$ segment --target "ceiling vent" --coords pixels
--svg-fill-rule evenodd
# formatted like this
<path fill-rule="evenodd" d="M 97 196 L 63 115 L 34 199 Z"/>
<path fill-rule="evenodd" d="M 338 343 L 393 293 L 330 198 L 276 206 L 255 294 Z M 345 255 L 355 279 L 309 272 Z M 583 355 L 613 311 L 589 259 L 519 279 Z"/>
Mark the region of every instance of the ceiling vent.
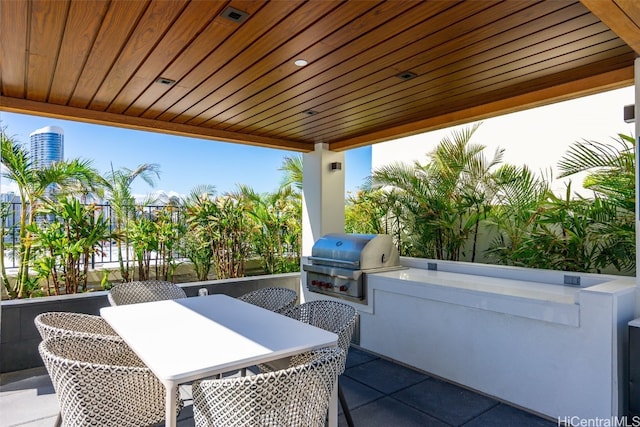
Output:
<path fill-rule="evenodd" d="M 174 80 L 162 77 L 159 77 L 155 82 L 160 84 L 170 86 L 175 84 L 177 82 Z"/>
<path fill-rule="evenodd" d="M 409 80 L 414 78 L 418 75 L 414 73 L 409 71 L 406 71 L 396 75 L 396 77 L 402 80 Z"/>
<path fill-rule="evenodd" d="M 248 13 L 231 7 L 227 7 L 222 13 L 221 16 L 236 23 L 240 23 L 244 22 L 249 15 Z"/>

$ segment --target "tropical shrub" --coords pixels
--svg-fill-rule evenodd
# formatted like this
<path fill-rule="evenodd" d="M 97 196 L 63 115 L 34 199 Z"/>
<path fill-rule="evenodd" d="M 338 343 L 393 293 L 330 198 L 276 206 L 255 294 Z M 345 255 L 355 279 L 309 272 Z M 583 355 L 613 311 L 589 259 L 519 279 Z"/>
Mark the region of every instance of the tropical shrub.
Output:
<path fill-rule="evenodd" d="M 10 290 L 11 286 L 6 272 L 5 259 L 6 249 L 5 238 L 13 227 L 9 227 L 7 221 L 9 216 L 11 212 L 11 204 L 7 202 L 0 202 L 0 280 L 2 281 L 2 285 L 6 290 Z"/>
<path fill-rule="evenodd" d="M 29 271 L 33 256 L 32 252 L 33 238 L 32 234 L 36 216 L 36 212 L 44 200 L 55 194 L 85 194 L 93 192 L 103 183 L 98 173 L 91 166 L 91 162 L 78 159 L 57 162 L 45 167 L 36 167 L 27 152 L 15 139 L 8 136 L 3 128 L 0 133 L 1 162 L 4 167 L 3 176 L 17 183 L 20 201 L 19 246 L 17 251 L 20 258 L 17 277 L 14 285 L 10 286 L 6 283 L 8 295 L 20 298 L 27 296 L 27 290 L 33 288 L 34 281 L 30 276 Z"/>
<path fill-rule="evenodd" d="M 128 225 L 129 221 L 134 219 L 136 215 L 136 202 L 131 190 L 131 186 L 136 179 L 140 178 L 152 187 L 155 185 L 155 179 L 160 177 L 159 164 L 140 164 L 135 170 L 127 168 L 113 169 L 105 176 L 104 182 L 107 192 L 107 199 L 112 210 L 115 229 L 118 261 L 122 280 L 126 282 L 134 279 L 131 276 L 132 272 L 129 263 L 129 256 L 123 252 L 123 249 L 129 247 L 129 236 L 127 232 L 133 227 Z M 142 252 L 138 258 L 139 268 L 144 274 L 144 256 Z"/>
<path fill-rule="evenodd" d="M 636 178 L 635 138 L 628 135 L 620 134 L 609 143 L 593 141 L 584 141 L 573 144 L 558 165 L 562 177 L 582 172 L 587 172 L 582 186 L 594 192 L 592 217 L 596 223 L 591 231 L 597 255 L 594 262 L 596 268 L 601 269 L 610 265 L 621 271 L 635 272 L 636 266 L 636 234 L 635 230 Z"/>
<path fill-rule="evenodd" d="M 89 266 L 93 255 L 100 252 L 102 242 L 111 238 L 108 222 L 95 205 L 82 205 L 79 200 L 67 196 L 56 201 L 48 201 L 39 209 L 40 219 L 37 223 L 28 225 L 29 231 L 33 237 L 33 246 L 35 250 L 34 268 L 38 273 L 38 278 L 46 282 L 45 291 L 49 296 L 52 290 L 55 295 L 59 295 L 62 288 L 64 294 L 68 294 L 86 291 Z"/>
<path fill-rule="evenodd" d="M 580 172 L 588 172 L 583 186 L 594 191 L 594 198 L 587 198 L 572 194 L 570 183 L 561 197 L 550 190 L 550 175 L 539 177 L 525 166 L 501 165 L 503 150 L 497 150 L 492 157 L 485 157 L 482 145 L 469 143 L 477 125 L 444 138 L 428 156 L 429 160 L 425 165 L 416 161 L 413 165 L 398 163 L 385 166 L 373 172 L 372 179 L 375 190 L 364 189 L 348 200 L 346 216 L 347 230 L 351 232 L 384 232 L 393 234 L 402 255 L 441 259 L 475 261 L 480 237 L 492 236 L 484 257 L 500 264 L 571 271 L 598 272 L 612 268 L 626 272 L 635 271 L 635 173 L 634 138 L 622 135 L 609 145 L 587 140 L 574 144 L 560 162 L 561 178 Z M 394 221 L 394 226 L 384 228 L 391 217 Z"/>
<path fill-rule="evenodd" d="M 251 252 L 250 242 L 247 238 L 251 230 L 251 225 L 247 215 L 248 206 L 245 199 L 237 195 L 227 194 L 216 199 L 214 205 L 214 214 L 211 218 L 211 228 L 213 232 L 212 248 L 216 277 L 220 279 L 241 277 L 245 276 L 246 262 Z"/>
<path fill-rule="evenodd" d="M 198 280 L 202 281 L 207 279 L 213 263 L 213 240 L 217 237 L 214 233 L 213 224 L 212 220 L 216 212 L 214 197 L 215 189 L 211 186 L 200 186 L 194 188 L 184 202 L 184 207 L 186 212 L 186 216 L 185 220 L 187 229 L 182 242 L 182 252 L 189 260 L 193 266 Z"/>
<path fill-rule="evenodd" d="M 133 252 L 137 266 L 137 279 L 142 281 L 150 279 L 150 269 L 152 253 L 158 249 L 158 237 L 155 232 L 156 230 L 154 214 L 145 206 L 137 206 L 134 217 L 130 218 L 124 231 L 129 243 L 133 249 Z M 133 275 L 132 280 L 137 280 Z"/>
<path fill-rule="evenodd" d="M 259 256 L 262 267 L 266 274 L 286 273 L 300 270 L 301 244 L 302 229 L 301 224 L 302 211 L 300 194 L 294 190 L 292 186 L 287 185 L 272 193 L 258 194 L 248 187 L 240 186 L 239 196 L 244 197 L 247 204 L 247 213 L 251 219 L 249 235 L 254 253 Z"/>
<path fill-rule="evenodd" d="M 570 271 L 599 272 L 612 267 L 621 272 L 635 272 L 635 199 L 634 178 L 635 174 L 634 139 L 621 134 L 613 143 L 608 144 L 592 141 L 583 141 L 572 145 L 558 164 L 562 177 L 570 176 L 580 172 L 587 172 L 583 187 L 594 191 L 594 198 L 586 198 L 574 195 L 569 184 L 562 198 L 549 190 L 548 182 L 536 178 L 527 170 L 509 171 L 501 183 L 501 198 L 488 223 L 496 227 L 496 236 L 487 254 L 499 263 L 519 266 Z"/>
<path fill-rule="evenodd" d="M 484 145 L 471 144 L 470 140 L 480 124 L 453 133 L 451 138 L 446 136 L 427 157 L 431 160 L 425 165 L 415 161 L 412 166 L 400 163 L 391 164 L 373 172 L 372 182 L 375 187 L 395 191 L 393 200 L 403 208 L 395 210 L 402 216 L 402 222 L 408 244 L 409 255 L 436 259 L 459 260 L 465 255 L 465 249 L 469 240 L 473 241 L 471 259 L 475 261 L 477 237 L 480 231 L 480 223 L 490 209 L 494 191 L 492 169 L 502 161 L 503 150 L 498 149 L 490 159 L 484 156 Z"/>
<path fill-rule="evenodd" d="M 157 245 L 155 261 L 155 277 L 167 281 L 172 281 L 174 271 L 181 262 L 178 255 L 181 244 L 181 240 L 185 234 L 186 230 L 186 225 L 180 207 L 171 204 L 156 208 L 154 212 L 155 218 L 154 222 L 157 239 Z"/>
<path fill-rule="evenodd" d="M 501 264 L 525 266 L 530 267 L 529 255 L 521 251 L 524 242 L 528 237 L 535 224 L 540 205 L 545 199 L 550 191 L 549 182 L 537 176 L 526 166 L 503 165 L 494 174 L 495 195 L 491 214 L 485 222 L 494 236 L 486 253 L 489 259 Z"/>

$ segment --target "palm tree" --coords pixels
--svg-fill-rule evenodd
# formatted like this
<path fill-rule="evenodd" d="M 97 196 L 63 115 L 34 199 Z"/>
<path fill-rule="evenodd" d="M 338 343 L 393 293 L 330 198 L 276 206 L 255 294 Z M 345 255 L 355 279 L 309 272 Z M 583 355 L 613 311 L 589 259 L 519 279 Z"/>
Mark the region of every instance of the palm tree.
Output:
<path fill-rule="evenodd" d="M 491 170 L 502 161 L 503 150 L 498 149 L 490 160 L 483 155 L 484 146 L 470 143 L 471 138 L 480 125 L 477 124 L 459 131 L 454 131 L 451 137 L 444 137 L 436 148 L 428 154 L 430 161 L 425 165 L 415 162 L 412 166 L 400 163 L 391 164 L 374 171 L 372 182 L 376 187 L 396 191 L 397 202 L 404 207 L 403 222 L 413 255 L 441 259 L 458 260 L 463 253 L 465 245 L 470 236 L 473 237 L 472 259 L 475 259 L 476 241 L 482 216 L 488 211 L 494 191 L 492 184 Z"/>
<path fill-rule="evenodd" d="M 249 218 L 247 214 L 248 208 L 248 201 L 240 194 L 229 193 L 216 198 L 213 208 L 214 212 L 208 219 L 214 236 L 212 249 L 215 262 L 216 277 L 219 279 L 241 277 L 245 275 L 246 260 L 250 252 L 251 245 L 247 240 L 251 227 Z"/>
<path fill-rule="evenodd" d="M 610 143 L 584 140 L 573 144 L 558 164 L 562 178 L 581 172 L 588 172 L 583 183 L 584 188 L 594 191 L 595 196 L 594 205 L 598 209 L 592 213 L 599 225 L 592 227 L 592 232 L 596 234 L 593 239 L 598 244 L 598 253 L 596 264 L 600 267 L 612 265 L 620 270 L 631 271 L 635 270 L 635 178 L 635 137 L 621 134 Z"/>
<path fill-rule="evenodd" d="M 20 262 L 16 282 L 12 289 L 8 290 L 10 296 L 21 298 L 26 295 L 26 291 L 31 282 L 29 275 L 29 269 L 31 258 L 32 237 L 28 227 L 34 222 L 38 205 L 46 196 L 48 189 L 54 189 L 53 193 L 64 193 L 64 187 L 89 189 L 86 191 L 95 191 L 101 183 L 98 173 L 90 166 L 92 162 L 75 159 L 69 161 L 55 162 L 49 166 L 42 168 L 35 166 L 27 153 L 15 138 L 9 137 L 3 129 L 1 133 L 1 142 L 2 164 L 5 168 L 3 176 L 17 183 L 21 207 L 20 215 L 19 244 L 19 250 Z"/>
<path fill-rule="evenodd" d="M 545 199 L 549 191 L 549 185 L 547 181 L 538 177 L 526 166 L 516 166 L 507 164 L 500 167 L 494 174 L 494 183 L 496 190 L 495 203 L 487 223 L 491 227 L 495 229 L 496 235 L 487 253 L 505 264 L 515 264 L 514 255 L 530 231 L 539 212 L 540 203 Z"/>
<path fill-rule="evenodd" d="M 112 169 L 107 175 L 106 179 L 109 192 L 108 200 L 115 218 L 115 233 L 118 237 L 116 240 L 118 255 L 118 260 L 123 281 L 129 281 L 130 279 L 128 255 L 125 261 L 123 254 L 123 242 L 128 249 L 128 237 L 125 232 L 125 228 L 128 222 L 135 214 L 135 199 L 131 191 L 131 185 L 139 177 L 153 188 L 155 185 L 154 177 L 159 179 L 160 173 L 159 164 L 145 164 L 140 165 L 134 170 L 129 169 L 124 167 L 117 170 Z"/>
<path fill-rule="evenodd" d="M 5 248 L 5 235 L 7 234 L 6 223 L 11 211 L 11 203 L 7 202 L 0 202 L 0 278 L 2 282 L 2 286 L 8 291 L 10 288 L 10 284 L 6 272 L 6 268 L 4 260 Z"/>
<path fill-rule="evenodd" d="M 388 210 L 386 203 L 386 193 L 380 189 L 374 189 L 366 185 L 359 188 L 355 194 L 351 194 L 347 197 L 345 209 L 345 231 L 354 233 L 375 234 L 385 233 L 387 224 L 385 220 Z"/>
<path fill-rule="evenodd" d="M 94 204 L 83 204 L 75 197 L 67 196 L 55 201 L 46 201 L 39 210 L 49 218 L 54 218 L 54 221 L 45 221 L 41 224 L 32 224 L 29 228 L 34 237 L 34 246 L 39 253 L 36 257 L 37 267 L 41 275 L 49 282 L 51 277 L 55 294 L 59 295 L 59 285 L 64 284 L 66 294 L 76 293 L 87 289 L 88 273 L 91 258 L 94 254 L 102 252 L 100 248 L 103 242 L 111 238 L 108 221 Z M 52 286 L 47 286 L 49 294 Z"/>
<path fill-rule="evenodd" d="M 473 239 L 471 261 L 475 262 L 480 221 L 485 218 L 491 207 L 495 193 L 492 170 L 502 162 L 504 150 L 498 147 L 491 158 L 487 158 L 484 154 L 485 145 L 473 144 L 469 141 L 482 123 L 477 123 L 459 131 L 452 131 L 452 138 L 445 137 L 431 154 L 432 162 L 435 173 L 442 176 L 440 182 L 445 183 L 449 193 L 456 204 L 459 212 L 456 216 L 459 223 L 460 244 L 470 234 Z"/>
<path fill-rule="evenodd" d="M 291 186 L 298 191 L 302 191 L 303 185 L 303 159 L 302 155 L 297 155 L 292 157 L 285 157 L 281 166 L 278 170 L 286 172 L 285 173 L 282 180 L 280 186 L 283 187 Z"/>
<path fill-rule="evenodd" d="M 293 190 L 291 186 L 282 187 L 277 191 L 272 193 L 258 194 L 252 188 L 245 186 L 239 186 L 239 192 L 249 203 L 247 213 L 253 220 L 253 229 L 250 234 L 255 251 L 260 257 L 264 271 L 269 274 L 299 271 L 301 243 L 301 206 L 299 194 Z"/>
<path fill-rule="evenodd" d="M 402 196 L 398 190 L 392 189 L 372 188 L 372 178 L 368 177 L 364 183 L 355 194 L 350 194 L 346 201 L 345 212 L 345 231 L 353 233 L 374 234 L 390 234 L 400 254 L 404 255 L 410 253 L 409 243 L 402 222 L 406 214 L 406 209 L 403 203 Z"/>
<path fill-rule="evenodd" d="M 215 204 L 214 196 L 216 192 L 215 187 L 210 185 L 200 185 L 192 189 L 189 195 L 184 202 L 186 217 L 187 232 L 184 237 L 183 250 L 186 256 L 192 262 L 198 280 L 207 280 L 211 268 L 213 264 L 214 246 L 214 240 L 216 237 L 212 219 L 216 214 L 217 210 Z"/>

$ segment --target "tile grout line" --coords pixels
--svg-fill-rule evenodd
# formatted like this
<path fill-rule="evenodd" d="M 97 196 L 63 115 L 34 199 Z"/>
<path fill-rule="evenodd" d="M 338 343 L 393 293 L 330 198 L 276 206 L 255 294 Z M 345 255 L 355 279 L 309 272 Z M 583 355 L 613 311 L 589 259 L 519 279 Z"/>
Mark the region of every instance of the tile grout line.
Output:
<path fill-rule="evenodd" d="M 459 427 L 461 427 L 468 424 L 474 420 L 494 409 L 501 405 L 505 404 L 504 403 L 496 400 L 496 403 L 490 407 L 468 420 Z"/>

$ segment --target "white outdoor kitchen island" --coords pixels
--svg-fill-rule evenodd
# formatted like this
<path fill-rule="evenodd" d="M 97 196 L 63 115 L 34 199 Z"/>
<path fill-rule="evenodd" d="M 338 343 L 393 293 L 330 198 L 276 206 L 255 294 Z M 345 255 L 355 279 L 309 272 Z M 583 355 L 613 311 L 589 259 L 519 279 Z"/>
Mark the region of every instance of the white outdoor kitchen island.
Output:
<path fill-rule="evenodd" d="M 352 303 L 360 312 L 359 345 L 363 348 L 445 379 L 560 421 L 601 418 L 624 415 L 626 411 L 628 379 L 627 343 L 628 323 L 636 314 L 636 277 L 575 273 L 409 258 L 402 258 L 403 270 L 367 274 L 366 304 Z M 317 295 L 305 291 L 306 299 L 318 299 Z"/>

